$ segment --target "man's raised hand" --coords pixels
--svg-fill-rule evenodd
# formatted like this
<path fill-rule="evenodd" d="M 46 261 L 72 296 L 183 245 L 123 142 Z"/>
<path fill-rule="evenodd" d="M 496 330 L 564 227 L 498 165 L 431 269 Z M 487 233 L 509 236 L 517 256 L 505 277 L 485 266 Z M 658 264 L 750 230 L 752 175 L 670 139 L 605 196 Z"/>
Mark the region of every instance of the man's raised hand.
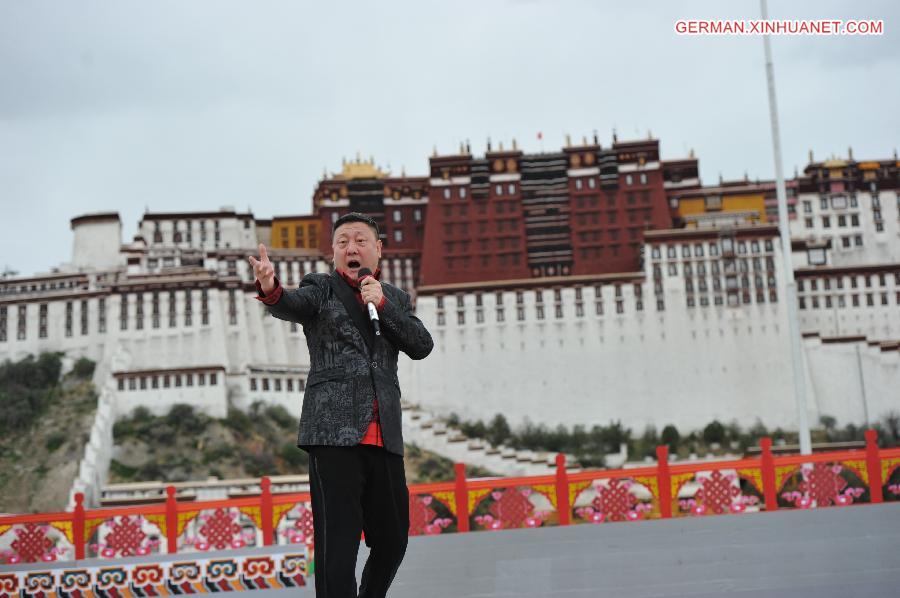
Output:
<path fill-rule="evenodd" d="M 253 269 L 255 277 L 259 281 L 262 291 L 267 294 L 274 290 L 275 286 L 275 275 L 274 268 L 269 259 L 266 248 L 264 244 L 259 244 L 259 260 L 252 256 L 247 257 Z"/>

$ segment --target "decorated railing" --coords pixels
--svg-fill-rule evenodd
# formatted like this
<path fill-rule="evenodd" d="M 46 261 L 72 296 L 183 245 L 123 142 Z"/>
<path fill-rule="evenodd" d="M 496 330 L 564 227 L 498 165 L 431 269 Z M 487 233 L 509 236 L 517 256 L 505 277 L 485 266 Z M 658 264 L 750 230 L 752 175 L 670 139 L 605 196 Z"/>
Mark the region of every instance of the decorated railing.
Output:
<path fill-rule="evenodd" d="M 632 469 L 567 472 L 564 456 L 558 455 L 555 474 L 533 477 L 466 479 L 464 464 L 457 464 L 455 481 L 410 486 L 410 535 L 434 535 L 445 533 L 696 516 L 900 501 L 900 448 L 878 449 L 874 430 L 868 430 L 865 449 L 802 455 L 773 456 L 771 439 L 762 439 L 760 457 L 724 461 L 669 464 L 667 446 L 657 447 L 657 465 Z M 82 496 L 77 497 L 74 511 L 0 517 L 0 564 L 10 564 L 180 553 L 200 553 L 252 546 L 305 545 L 308 555 L 313 551 L 312 516 L 309 493 L 272 494 L 269 478 L 262 478 L 259 495 L 215 501 L 178 500 L 173 486 L 168 488 L 165 503 L 117 508 L 84 509 Z"/>

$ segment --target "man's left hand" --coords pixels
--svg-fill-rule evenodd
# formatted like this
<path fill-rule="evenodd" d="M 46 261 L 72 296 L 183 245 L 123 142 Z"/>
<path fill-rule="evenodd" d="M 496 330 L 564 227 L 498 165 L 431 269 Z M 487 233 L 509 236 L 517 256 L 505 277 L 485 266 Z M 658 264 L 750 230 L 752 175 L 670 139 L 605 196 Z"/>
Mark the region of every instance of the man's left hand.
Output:
<path fill-rule="evenodd" d="M 384 296 L 381 283 L 372 276 L 367 276 L 360 285 L 361 295 L 364 303 L 372 303 L 377 307 L 380 305 Z"/>

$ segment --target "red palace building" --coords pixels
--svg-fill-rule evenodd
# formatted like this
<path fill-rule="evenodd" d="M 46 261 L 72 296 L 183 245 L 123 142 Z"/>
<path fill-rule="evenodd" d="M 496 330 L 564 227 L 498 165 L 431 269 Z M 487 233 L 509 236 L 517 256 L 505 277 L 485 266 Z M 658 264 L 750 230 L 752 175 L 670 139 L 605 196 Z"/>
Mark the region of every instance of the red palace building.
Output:
<path fill-rule="evenodd" d="M 659 159 L 659 140 L 614 141 L 611 147 L 603 148 L 595 137 L 578 145 L 570 142 L 559 152 L 525 154 L 513 144 L 512 149 L 492 148 L 489 141 L 484 157 L 473 156 L 467 144 L 456 155 L 433 155 L 429 161 L 429 177 L 393 177 L 377 168 L 372 160 L 345 162 L 342 173 L 324 178 L 316 188 L 313 205 L 326 232 L 339 214 L 354 210 L 372 216 L 381 226 L 385 259 L 412 259 L 416 287 L 542 277 L 633 272 L 642 269 L 643 231 L 673 228 L 669 194 L 700 186 L 696 158 L 664 162 Z M 331 255 L 330 235 L 322 234 L 320 247 L 324 255 Z"/>

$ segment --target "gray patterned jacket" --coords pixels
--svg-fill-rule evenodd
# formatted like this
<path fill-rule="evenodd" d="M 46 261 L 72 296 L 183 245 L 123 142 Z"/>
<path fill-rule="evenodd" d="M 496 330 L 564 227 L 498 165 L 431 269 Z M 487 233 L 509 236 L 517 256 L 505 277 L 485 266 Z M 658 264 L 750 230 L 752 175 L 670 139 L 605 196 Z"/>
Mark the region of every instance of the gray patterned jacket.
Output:
<path fill-rule="evenodd" d="M 421 321 L 414 315 L 408 293 L 387 283 L 381 283 L 386 302 L 379 312 L 381 338 L 376 337 L 371 348 L 336 293 L 335 285 L 349 286 L 336 272 L 330 275 L 313 273 L 305 275 L 297 289 L 284 289 L 281 298 L 267 309 L 275 317 L 301 324 L 307 341 L 311 365 L 304 396 L 297 444 L 301 447 L 317 445 L 350 446 L 358 444 L 372 420 L 374 401 L 377 395 L 384 445 L 390 452 L 403 455 L 400 399 L 401 395 L 397 373 L 398 352 L 402 351 L 415 360 L 427 357 L 433 348 L 433 340 Z"/>

